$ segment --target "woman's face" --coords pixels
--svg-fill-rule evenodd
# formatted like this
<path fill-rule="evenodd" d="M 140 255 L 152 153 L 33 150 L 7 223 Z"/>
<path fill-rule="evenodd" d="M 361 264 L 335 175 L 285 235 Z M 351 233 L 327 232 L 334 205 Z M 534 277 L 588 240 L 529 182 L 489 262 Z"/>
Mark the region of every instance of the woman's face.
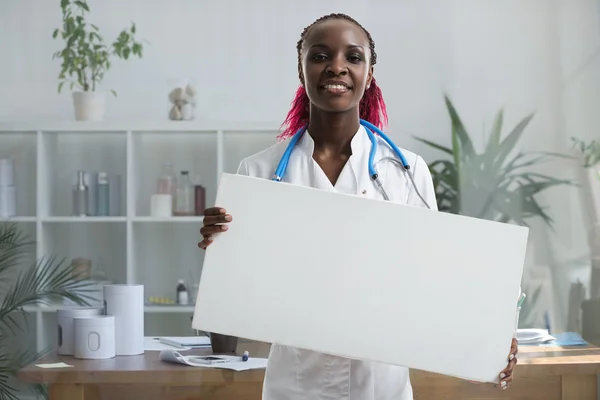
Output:
<path fill-rule="evenodd" d="M 319 109 L 330 112 L 345 112 L 358 106 L 366 88 L 372 78 L 372 67 L 369 62 L 370 57 L 369 42 L 362 29 L 350 21 L 338 19 L 332 19 L 316 24 L 310 28 L 304 40 L 301 56 L 303 80 L 304 86 L 311 103 Z"/>

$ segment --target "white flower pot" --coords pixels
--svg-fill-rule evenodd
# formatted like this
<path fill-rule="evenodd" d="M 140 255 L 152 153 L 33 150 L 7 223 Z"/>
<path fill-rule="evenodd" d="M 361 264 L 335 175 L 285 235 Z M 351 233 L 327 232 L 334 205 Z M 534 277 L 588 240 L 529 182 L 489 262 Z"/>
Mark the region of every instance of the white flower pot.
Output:
<path fill-rule="evenodd" d="M 102 91 L 96 92 L 83 91 L 85 92 L 73 92 L 73 96 L 75 120 L 80 121 L 101 121 L 104 119 L 106 104 L 106 92 Z"/>

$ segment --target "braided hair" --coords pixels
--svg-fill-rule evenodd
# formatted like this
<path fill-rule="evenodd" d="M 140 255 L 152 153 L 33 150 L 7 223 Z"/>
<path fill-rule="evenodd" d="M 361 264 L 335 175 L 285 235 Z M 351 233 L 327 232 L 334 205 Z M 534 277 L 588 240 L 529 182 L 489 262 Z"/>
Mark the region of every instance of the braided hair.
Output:
<path fill-rule="evenodd" d="M 381 89 L 377 85 L 375 78 L 372 78 L 371 84 L 364 94 L 360 102 L 359 107 L 360 118 L 369 122 L 381 129 L 387 124 L 388 120 L 385 102 L 384 102 Z M 291 107 L 282 125 L 283 131 L 278 137 L 279 140 L 284 140 L 292 136 L 301 128 L 307 125 L 309 120 L 309 108 L 310 102 L 304 87 L 300 85 L 291 104 Z M 337 13 L 333 13 L 321 17 L 305 28 L 301 34 L 300 40 L 297 42 L 298 66 L 298 75 L 301 83 L 304 83 L 301 61 L 301 53 L 303 44 L 307 33 L 312 26 L 321 22 L 333 19 L 343 19 L 351 22 L 360 27 L 367 37 L 369 43 L 370 53 L 370 62 L 371 66 L 375 65 L 377 60 L 377 55 L 375 49 L 375 44 L 369 32 L 355 20 L 346 14 Z"/>

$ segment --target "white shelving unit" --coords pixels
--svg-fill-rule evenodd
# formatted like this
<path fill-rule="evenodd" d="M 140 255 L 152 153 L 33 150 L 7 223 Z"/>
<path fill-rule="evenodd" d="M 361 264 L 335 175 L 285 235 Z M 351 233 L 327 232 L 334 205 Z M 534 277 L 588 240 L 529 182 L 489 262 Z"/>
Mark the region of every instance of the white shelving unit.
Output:
<path fill-rule="evenodd" d="M 279 125 L 208 125 L 197 122 L 160 121 L 88 122 L 65 121 L 52 123 L 0 123 L 0 158 L 13 158 L 15 162 L 15 177 L 17 193 L 17 216 L 8 219 L 19 224 L 36 242 L 36 259 L 56 254 L 68 261 L 77 257 L 84 257 L 102 265 L 108 279 L 117 283 L 145 284 L 145 297 L 174 297 L 177 279 L 185 279 L 191 289 L 199 278 L 204 252 L 197 247 L 202 216 L 158 218 L 150 217 L 150 197 L 155 191 L 162 164 L 171 161 L 177 173 L 185 169 L 206 188 L 206 206 L 214 205 L 218 180 L 222 172 L 235 172 L 242 158 L 261 150 L 275 143 Z M 72 179 L 79 169 L 89 171 L 101 171 L 121 175 L 121 214 L 109 217 L 72 217 Z M 194 306 L 147 305 L 145 309 L 146 335 L 192 335 L 190 319 Z M 36 321 L 36 347 L 40 349 L 56 343 L 56 308 L 61 305 L 30 307 Z"/>

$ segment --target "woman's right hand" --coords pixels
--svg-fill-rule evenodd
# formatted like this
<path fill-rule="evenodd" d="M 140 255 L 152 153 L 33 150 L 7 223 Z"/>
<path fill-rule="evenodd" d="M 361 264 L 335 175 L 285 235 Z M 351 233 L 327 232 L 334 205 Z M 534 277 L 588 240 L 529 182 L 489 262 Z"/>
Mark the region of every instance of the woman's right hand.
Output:
<path fill-rule="evenodd" d="M 232 221 L 232 216 L 226 213 L 225 209 L 218 207 L 213 207 L 211 208 L 207 208 L 204 212 L 203 226 L 200 230 L 203 240 L 198 243 L 198 247 L 205 249 L 212 243 L 215 234 L 223 232 L 228 229 L 228 222 Z"/>

